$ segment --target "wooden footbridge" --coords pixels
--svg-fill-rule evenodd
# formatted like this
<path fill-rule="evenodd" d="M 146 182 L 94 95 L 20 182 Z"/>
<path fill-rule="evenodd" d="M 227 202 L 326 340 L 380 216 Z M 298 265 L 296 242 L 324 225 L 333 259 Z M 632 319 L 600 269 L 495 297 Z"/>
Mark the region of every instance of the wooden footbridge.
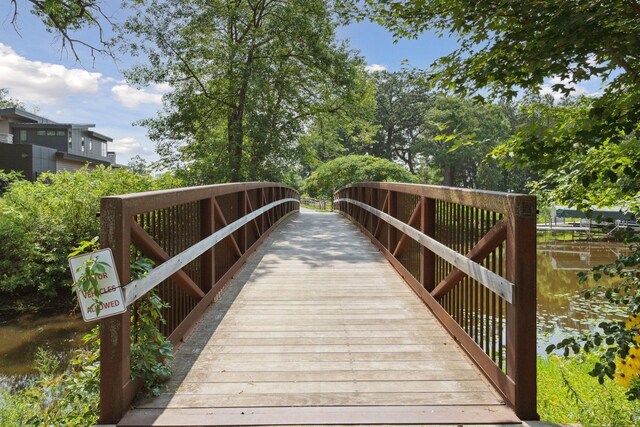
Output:
<path fill-rule="evenodd" d="M 410 184 L 366 183 L 345 187 L 334 194 L 334 213 L 300 212 L 297 192 L 286 185 L 246 182 L 103 198 L 101 242 L 113 250 L 130 313 L 101 321 L 101 422 L 123 425 L 328 425 L 385 424 L 519 424 L 521 420 L 537 420 L 535 353 L 535 197 Z M 173 375 L 157 398 L 133 400 L 141 382 L 130 379 L 130 326 L 135 320 L 136 300 L 154 287 L 168 304 L 164 331 L 176 347 Z M 130 283 L 130 259 L 138 253 L 156 260 L 157 267 L 144 278 Z"/>

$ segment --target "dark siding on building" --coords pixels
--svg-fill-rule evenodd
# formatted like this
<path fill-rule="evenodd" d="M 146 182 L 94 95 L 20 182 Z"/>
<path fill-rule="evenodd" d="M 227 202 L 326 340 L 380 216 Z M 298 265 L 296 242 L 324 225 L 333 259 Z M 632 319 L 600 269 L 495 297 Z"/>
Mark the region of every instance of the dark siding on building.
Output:
<path fill-rule="evenodd" d="M 55 157 L 56 150 L 45 147 L 35 146 L 28 144 L 0 144 L 0 169 L 7 171 L 12 170 L 21 171 L 26 179 L 33 181 L 42 173 L 48 171 L 55 172 L 56 168 Z"/>

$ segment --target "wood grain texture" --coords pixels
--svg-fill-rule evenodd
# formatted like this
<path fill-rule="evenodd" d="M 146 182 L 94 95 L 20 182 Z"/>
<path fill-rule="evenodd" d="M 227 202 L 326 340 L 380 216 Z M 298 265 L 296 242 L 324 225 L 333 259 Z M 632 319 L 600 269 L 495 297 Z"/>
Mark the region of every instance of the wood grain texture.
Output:
<path fill-rule="evenodd" d="M 187 425 L 191 413 L 194 424 L 213 425 L 263 424 L 265 419 L 277 424 L 306 424 L 310 423 L 349 424 L 353 420 L 364 423 L 377 423 L 376 413 L 387 423 L 403 411 L 397 410 L 381 415 L 386 407 L 407 408 L 430 406 L 428 411 L 408 409 L 407 416 L 420 422 L 515 422 L 519 421 L 465 357 L 418 298 L 372 245 L 353 226 L 336 214 L 303 213 L 290 217 L 267 241 L 237 275 L 220 299 L 210 308 L 176 357 L 173 376 L 163 394 L 156 398 L 139 401 L 123 421 L 122 425 L 133 425 L 137 422 L 149 425 Z M 324 408 L 330 416 L 312 419 L 307 412 L 286 412 L 298 407 Z M 242 418 L 233 408 L 256 408 L 255 416 Z M 211 414 L 222 414 L 220 420 L 203 422 Z M 348 411 L 335 410 L 341 407 L 352 408 Z"/>
<path fill-rule="evenodd" d="M 147 426 L 152 424 L 170 426 L 199 425 L 215 426 L 230 425 L 349 425 L 381 425 L 402 424 L 442 426 L 447 425 L 478 425 L 480 420 L 485 420 L 486 424 L 499 425 L 506 427 L 522 425 L 509 409 L 490 405 L 484 406 L 480 405 L 460 407 L 439 405 L 440 406 L 393 406 L 293 407 L 262 408 L 250 407 L 226 408 L 152 409 L 138 409 L 129 412 L 119 425 L 128 426 Z"/>

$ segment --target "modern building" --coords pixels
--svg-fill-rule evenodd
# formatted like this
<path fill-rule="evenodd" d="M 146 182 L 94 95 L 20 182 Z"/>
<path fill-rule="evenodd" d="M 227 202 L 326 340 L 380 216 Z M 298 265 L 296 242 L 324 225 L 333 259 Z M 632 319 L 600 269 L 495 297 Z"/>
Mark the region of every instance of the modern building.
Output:
<path fill-rule="evenodd" d="M 79 169 L 88 164 L 90 168 L 99 165 L 116 166 L 115 153 L 108 151 L 108 144 L 113 139 L 91 130 L 95 124 L 82 124 L 58 123 L 18 108 L 5 108 L 0 110 L 0 170 L 12 170 L 21 171 L 26 179 L 33 181 L 42 173 L 48 171 L 55 172 L 63 170 L 71 171 Z"/>

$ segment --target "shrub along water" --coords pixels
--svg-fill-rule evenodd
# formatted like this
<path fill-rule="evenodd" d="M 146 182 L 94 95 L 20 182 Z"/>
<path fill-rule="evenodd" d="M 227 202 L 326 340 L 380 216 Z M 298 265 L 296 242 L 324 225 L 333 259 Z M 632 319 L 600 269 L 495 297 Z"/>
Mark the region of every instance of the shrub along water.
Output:
<path fill-rule="evenodd" d="M 59 294 L 67 296 L 71 280 L 66 256 L 77 242 L 90 239 L 99 233 L 99 220 L 97 214 L 101 197 L 105 196 L 178 187 L 181 183 L 167 174 L 157 178 L 121 169 L 99 167 L 91 170 L 85 169 L 73 172 L 44 173 L 34 182 L 13 179 L 0 200 L 0 254 L 0 294 L 29 295 L 41 301 L 45 299 L 51 300 Z"/>

